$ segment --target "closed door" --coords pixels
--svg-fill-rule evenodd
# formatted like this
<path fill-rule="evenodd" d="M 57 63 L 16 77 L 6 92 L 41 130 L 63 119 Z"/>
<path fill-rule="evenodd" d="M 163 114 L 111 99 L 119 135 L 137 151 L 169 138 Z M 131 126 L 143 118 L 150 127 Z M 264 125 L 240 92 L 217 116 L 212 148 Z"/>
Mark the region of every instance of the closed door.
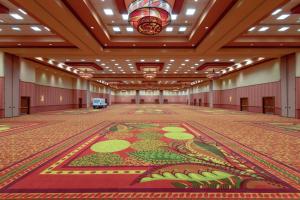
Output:
<path fill-rule="evenodd" d="M 155 104 L 159 104 L 159 99 L 155 99 Z"/>
<path fill-rule="evenodd" d="M 263 100 L 263 113 L 268 114 L 275 114 L 275 97 L 264 97 Z"/>
<path fill-rule="evenodd" d="M 78 106 L 79 108 L 83 108 L 82 98 L 79 98 L 78 101 Z"/>
<path fill-rule="evenodd" d="M 168 104 L 168 99 L 164 99 L 164 104 Z"/>
<path fill-rule="evenodd" d="M 243 111 L 248 111 L 248 98 L 241 98 L 240 101 L 240 110 Z"/>
<path fill-rule="evenodd" d="M 136 103 L 135 99 L 131 99 L 131 104 L 135 104 Z"/>
<path fill-rule="evenodd" d="M 194 98 L 194 106 L 196 106 L 197 102 L 196 98 L 195 100 Z"/>
<path fill-rule="evenodd" d="M 202 99 L 199 99 L 199 106 L 202 106 Z"/>
<path fill-rule="evenodd" d="M 144 102 L 144 99 L 141 99 L 140 102 L 140 104 L 144 104 L 145 100 Z"/>
<path fill-rule="evenodd" d="M 23 114 L 30 114 L 30 97 L 21 97 L 21 102 L 20 113 Z"/>

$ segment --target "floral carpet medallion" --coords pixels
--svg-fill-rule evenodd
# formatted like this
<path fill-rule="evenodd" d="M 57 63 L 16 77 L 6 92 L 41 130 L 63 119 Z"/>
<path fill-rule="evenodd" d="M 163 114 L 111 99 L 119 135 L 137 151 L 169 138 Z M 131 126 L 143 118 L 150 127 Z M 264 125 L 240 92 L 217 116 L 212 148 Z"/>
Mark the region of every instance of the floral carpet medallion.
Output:
<path fill-rule="evenodd" d="M 231 199 L 254 198 L 282 199 L 299 198 L 299 173 L 290 167 L 277 162 L 253 150 L 210 130 L 207 130 L 199 124 L 194 122 L 117 122 L 108 124 L 103 128 L 95 128 L 93 132 L 86 132 L 76 139 L 66 140 L 64 144 L 46 150 L 33 160 L 29 158 L 27 163 L 19 163 L 0 172 L 4 175 L 0 180 L 0 198 L 16 198 L 20 197 L 45 198 L 125 198 L 129 199 L 138 198 L 208 198 L 227 198 Z"/>

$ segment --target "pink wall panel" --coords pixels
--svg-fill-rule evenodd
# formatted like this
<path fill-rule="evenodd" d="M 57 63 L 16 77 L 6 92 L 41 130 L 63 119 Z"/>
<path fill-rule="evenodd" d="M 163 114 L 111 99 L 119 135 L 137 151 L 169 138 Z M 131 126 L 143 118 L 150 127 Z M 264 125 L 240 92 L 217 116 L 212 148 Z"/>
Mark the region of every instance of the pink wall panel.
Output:
<path fill-rule="evenodd" d="M 296 117 L 299 118 L 300 118 L 300 77 L 297 77 L 296 80 Z"/>
<path fill-rule="evenodd" d="M 198 102 L 199 104 L 199 99 L 203 100 L 202 101 L 202 106 L 209 106 L 209 101 L 208 97 L 209 93 L 207 92 L 203 92 L 194 94 L 193 93 L 190 97 L 192 106 L 194 102 L 194 99 L 196 99 L 197 105 L 199 105 Z"/>
<path fill-rule="evenodd" d="M 82 90 L 77 90 L 60 88 L 40 85 L 28 82 L 24 82 L 20 81 L 20 96 L 27 96 L 31 97 L 31 111 L 32 113 L 44 111 L 63 109 L 76 108 L 78 104 L 78 98 L 82 98 L 83 100 L 83 105 L 87 104 L 86 103 L 86 91 Z M 44 99 L 44 101 L 42 101 L 42 100 L 42 95 Z"/>
<path fill-rule="evenodd" d="M 142 100 L 143 98 L 144 102 L 144 103 L 148 103 L 153 104 L 155 103 L 155 99 L 159 99 L 159 96 L 157 95 L 152 95 L 154 96 L 148 95 L 140 95 L 140 100 Z"/>
<path fill-rule="evenodd" d="M 114 95 L 112 101 L 113 104 L 130 104 L 132 99 L 135 99 L 136 96 L 134 95 L 122 96 L 124 95 Z"/>
<path fill-rule="evenodd" d="M 183 95 L 185 96 L 163 96 L 163 99 L 168 99 L 168 103 L 171 104 L 186 104 L 187 102 L 187 96 Z"/>
<path fill-rule="evenodd" d="M 3 117 L 4 115 L 4 77 L 0 77 L 0 117 Z"/>
<path fill-rule="evenodd" d="M 234 109 L 239 110 L 240 106 L 240 98 L 244 97 L 248 98 L 249 107 L 249 111 L 254 112 L 262 112 L 262 98 L 265 97 L 274 96 L 275 100 L 276 114 L 280 114 L 281 105 L 280 86 L 280 82 L 271 82 L 273 83 L 268 83 L 249 86 L 232 89 L 225 90 L 219 91 L 214 91 L 214 107 L 223 108 Z M 231 98 L 231 103 L 230 100 L 230 96 Z"/>

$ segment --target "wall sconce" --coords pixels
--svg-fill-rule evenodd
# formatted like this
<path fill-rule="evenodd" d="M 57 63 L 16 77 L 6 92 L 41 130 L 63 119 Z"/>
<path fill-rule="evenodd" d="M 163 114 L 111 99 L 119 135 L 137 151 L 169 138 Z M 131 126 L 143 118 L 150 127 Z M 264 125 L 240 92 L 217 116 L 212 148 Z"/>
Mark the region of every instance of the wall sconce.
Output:
<path fill-rule="evenodd" d="M 59 99 L 60 101 L 61 103 L 63 101 L 63 97 L 61 95 Z"/>
<path fill-rule="evenodd" d="M 40 100 L 42 102 L 44 102 L 45 98 L 44 99 L 44 95 L 41 95 Z"/>

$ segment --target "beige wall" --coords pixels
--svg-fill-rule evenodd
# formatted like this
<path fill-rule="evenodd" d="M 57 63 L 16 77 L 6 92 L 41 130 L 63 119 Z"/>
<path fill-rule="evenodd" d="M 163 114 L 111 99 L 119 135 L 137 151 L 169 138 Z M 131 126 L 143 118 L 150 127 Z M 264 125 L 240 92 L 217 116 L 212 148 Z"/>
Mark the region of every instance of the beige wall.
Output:
<path fill-rule="evenodd" d="M 20 61 L 20 79 L 21 81 L 35 83 L 36 79 L 36 77 L 35 66 L 33 62 L 22 59 Z"/>
<path fill-rule="evenodd" d="M 222 90 L 253 85 L 273 82 L 280 81 L 280 65 L 279 60 L 274 60 L 264 63 L 260 64 L 254 67 L 249 68 L 223 77 L 218 80 L 213 81 L 213 89 L 216 90 Z"/>
<path fill-rule="evenodd" d="M 197 85 L 192 87 L 191 93 L 193 94 L 205 92 L 209 92 L 209 83 L 202 83 L 204 84 Z"/>
<path fill-rule="evenodd" d="M 4 53 L 2 52 L 0 52 L 0 77 L 3 77 L 4 75 Z"/>
<path fill-rule="evenodd" d="M 296 54 L 296 77 L 300 77 L 300 52 L 299 52 L 297 53 Z"/>

